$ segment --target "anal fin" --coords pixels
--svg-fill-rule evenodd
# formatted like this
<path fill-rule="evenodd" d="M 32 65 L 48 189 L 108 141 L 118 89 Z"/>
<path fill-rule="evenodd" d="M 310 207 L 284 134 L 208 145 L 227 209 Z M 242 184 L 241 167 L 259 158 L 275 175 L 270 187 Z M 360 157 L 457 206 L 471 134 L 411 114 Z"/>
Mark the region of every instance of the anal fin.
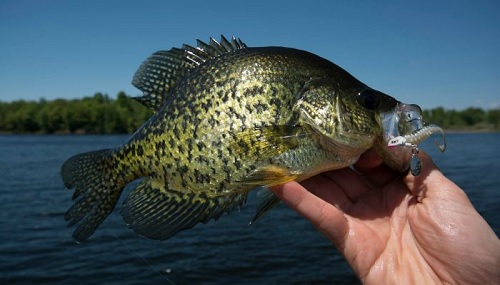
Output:
<path fill-rule="evenodd" d="M 191 228 L 201 222 L 205 223 L 213 219 L 217 219 L 223 214 L 231 211 L 240 206 L 245 202 L 247 193 L 240 193 L 228 194 L 221 196 L 210 197 L 206 194 L 202 192 L 180 191 L 169 189 L 159 180 L 152 178 L 146 178 L 134 189 L 130 193 L 124 202 L 122 209 L 122 215 L 126 223 L 138 234 L 156 240 L 166 240 L 182 230 Z"/>

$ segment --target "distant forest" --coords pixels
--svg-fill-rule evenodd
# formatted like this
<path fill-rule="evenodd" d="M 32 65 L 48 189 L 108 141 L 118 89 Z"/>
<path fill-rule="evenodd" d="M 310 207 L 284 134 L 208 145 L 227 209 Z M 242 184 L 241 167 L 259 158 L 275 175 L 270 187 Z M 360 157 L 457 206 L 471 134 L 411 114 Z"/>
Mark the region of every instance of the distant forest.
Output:
<path fill-rule="evenodd" d="M 93 96 L 80 99 L 63 99 L 31 101 L 18 100 L 11 102 L 0 102 L 0 132 L 7 133 L 22 133 L 59 134 L 71 133 L 88 134 L 111 134 L 132 133 L 151 116 L 152 111 L 127 96 L 124 92 L 119 92 L 115 99 L 110 98 L 107 94 L 97 93 Z"/>
<path fill-rule="evenodd" d="M 19 100 L 11 102 L 0 102 L 0 133 L 28 133 L 51 134 L 68 134 L 72 133 L 83 134 L 111 134 L 132 133 L 151 116 L 152 111 L 131 99 L 123 92 L 119 92 L 114 100 L 106 94 L 97 93 L 93 96 L 80 99 L 65 100 L 65 99 L 30 101 Z M 500 109 L 485 110 L 472 107 L 462 110 L 449 110 L 441 107 L 428 110 L 424 110 L 424 120 L 428 123 L 434 123 L 447 130 L 466 131 L 500 131 Z"/>

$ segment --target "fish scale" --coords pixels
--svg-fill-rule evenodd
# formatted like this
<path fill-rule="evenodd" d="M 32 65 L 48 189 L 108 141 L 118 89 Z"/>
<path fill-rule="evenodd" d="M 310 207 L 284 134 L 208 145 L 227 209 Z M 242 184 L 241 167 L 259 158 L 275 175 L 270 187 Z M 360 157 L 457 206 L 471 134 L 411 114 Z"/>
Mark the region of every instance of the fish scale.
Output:
<path fill-rule="evenodd" d="M 75 188 L 74 203 L 65 216 L 70 225 L 78 225 L 73 237 L 78 241 L 83 241 L 90 237 L 114 207 L 124 187 L 134 180 L 143 179 L 128 195 L 122 207 L 122 215 L 126 223 L 139 234 L 154 239 L 167 239 L 180 231 L 219 217 L 243 205 L 250 190 L 261 189 L 295 180 L 300 181 L 324 171 L 346 167 L 354 163 L 365 150 L 376 147 L 389 165 L 400 171 L 406 170 L 409 165 L 397 165 L 392 154 L 387 151 L 385 125 L 381 123 L 381 116 L 405 116 L 398 109 L 401 103 L 389 96 L 370 88 L 330 61 L 305 51 L 281 47 L 248 47 L 238 39 L 228 40 L 222 36 L 220 43 L 212 38 L 208 43 L 198 41 L 198 47 L 187 46 L 156 52 L 141 65 L 133 78 L 132 84 L 143 92 L 143 96 L 135 99 L 156 112 L 121 147 L 76 155 L 63 164 L 61 174 L 67 188 Z M 277 198 L 269 194 L 264 194 L 254 221 L 277 203 Z M 410 133 L 417 124 L 393 119 L 401 127 L 390 126 L 392 130 L 404 129 Z M 418 118 L 418 114 L 412 114 L 412 118 Z"/>

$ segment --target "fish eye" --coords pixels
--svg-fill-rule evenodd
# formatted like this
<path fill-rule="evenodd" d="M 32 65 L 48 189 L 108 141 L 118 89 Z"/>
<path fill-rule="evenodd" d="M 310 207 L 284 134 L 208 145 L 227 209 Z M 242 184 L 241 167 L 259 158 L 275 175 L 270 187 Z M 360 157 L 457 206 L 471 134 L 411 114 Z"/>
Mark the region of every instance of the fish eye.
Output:
<path fill-rule="evenodd" d="M 373 110 L 378 107 L 379 103 L 379 98 L 376 93 L 371 90 L 364 90 L 359 93 L 358 92 L 357 100 L 360 105 L 367 109 L 372 110 Z"/>

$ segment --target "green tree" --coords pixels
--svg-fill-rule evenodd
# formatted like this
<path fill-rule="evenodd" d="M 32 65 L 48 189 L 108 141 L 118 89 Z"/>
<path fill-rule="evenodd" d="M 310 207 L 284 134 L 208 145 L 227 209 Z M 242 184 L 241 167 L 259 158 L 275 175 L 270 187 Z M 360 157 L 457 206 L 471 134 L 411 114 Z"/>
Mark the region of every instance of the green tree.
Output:
<path fill-rule="evenodd" d="M 68 101 L 61 99 L 57 99 L 44 105 L 41 118 L 41 126 L 43 130 L 47 133 L 65 132 L 69 132 L 68 104 Z"/>
<path fill-rule="evenodd" d="M 445 124 L 445 120 L 446 116 L 445 113 L 445 109 L 442 107 L 438 107 L 431 110 L 432 123 L 442 126 Z"/>
<path fill-rule="evenodd" d="M 485 121 L 485 113 L 483 109 L 473 107 L 469 107 L 461 112 L 462 119 L 464 123 L 468 126 L 473 126 L 481 123 Z"/>
<path fill-rule="evenodd" d="M 486 115 L 487 118 L 487 122 L 493 126 L 493 128 L 497 130 L 500 129 L 500 108 L 496 109 L 493 109 L 488 111 Z"/>
<path fill-rule="evenodd" d="M 16 118 L 16 125 L 17 125 L 16 129 L 20 132 L 31 132 L 29 133 L 38 132 L 40 129 L 36 116 L 37 112 L 37 104 L 34 102 L 23 102 L 23 104 L 18 108 L 14 114 Z"/>
<path fill-rule="evenodd" d="M 460 112 L 455 110 L 450 110 L 446 112 L 445 120 L 443 126 L 445 128 L 447 128 L 456 129 L 465 125 L 463 118 Z"/>

